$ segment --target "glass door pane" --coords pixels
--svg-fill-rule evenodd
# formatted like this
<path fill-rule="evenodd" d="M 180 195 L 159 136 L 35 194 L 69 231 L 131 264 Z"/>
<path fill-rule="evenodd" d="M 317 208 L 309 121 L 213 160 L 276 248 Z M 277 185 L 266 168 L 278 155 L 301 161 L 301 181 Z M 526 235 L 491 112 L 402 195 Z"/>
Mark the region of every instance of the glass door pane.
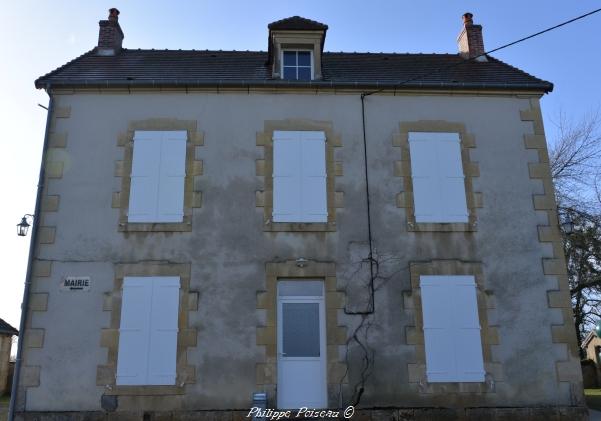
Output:
<path fill-rule="evenodd" d="M 320 332 L 319 309 L 319 303 L 282 303 L 282 347 L 283 357 L 320 357 Z"/>

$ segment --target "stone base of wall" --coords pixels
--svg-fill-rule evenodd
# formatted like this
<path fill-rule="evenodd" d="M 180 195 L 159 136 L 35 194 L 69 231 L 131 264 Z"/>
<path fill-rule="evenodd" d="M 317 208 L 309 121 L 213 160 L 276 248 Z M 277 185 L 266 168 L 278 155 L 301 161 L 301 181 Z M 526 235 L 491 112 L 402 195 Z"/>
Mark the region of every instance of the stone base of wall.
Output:
<path fill-rule="evenodd" d="M 458 409 L 444 408 L 414 408 L 360 409 L 356 410 L 350 419 L 354 421 L 383 421 L 422 420 L 442 421 L 461 420 L 477 421 L 510 420 L 555 421 L 587 421 L 589 417 L 587 407 L 565 407 L 471 408 Z M 114 420 L 133 421 L 174 421 L 178 420 L 187 421 L 200 420 L 223 421 L 239 421 L 246 420 L 250 421 L 253 417 L 247 417 L 248 411 L 230 410 L 222 411 L 186 411 L 164 412 L 91 412 L 26 412 L 16 413 L 15 421 L 110 421 Z M 319 418 L 296 418 L 294 412 L 290 418 L 280 418 L 280 420 L 293 419 L 308 419 L 315 420 Z M 340 411 L 340 419 L 345 419 L 342 411 Z M 334 418 L 324 418 L 330 421 Z"/>

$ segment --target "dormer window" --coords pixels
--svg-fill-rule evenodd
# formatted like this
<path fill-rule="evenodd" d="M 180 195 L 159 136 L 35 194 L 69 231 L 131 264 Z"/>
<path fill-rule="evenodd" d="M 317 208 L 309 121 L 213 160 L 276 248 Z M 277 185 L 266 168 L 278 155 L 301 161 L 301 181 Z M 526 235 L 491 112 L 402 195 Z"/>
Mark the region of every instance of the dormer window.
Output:
<path fill-rule="evenodd" d="M 322 56 L 326 33 L 327 25 L 297 16 L 294 16 L 268 24 L 269 32 L 268 59 L 266 64 L 270 67 L 272 78 L 293 81 L 317 81 L 322 80 Z"/>
<path fill-rule="evenodd" d="M 312 51 L 308 50 L 283 50 L 282 67 L 282 71 L 283 79 L 288 80 L 296 80 L 309 81 L 313 79 L 313 64 Z"/>

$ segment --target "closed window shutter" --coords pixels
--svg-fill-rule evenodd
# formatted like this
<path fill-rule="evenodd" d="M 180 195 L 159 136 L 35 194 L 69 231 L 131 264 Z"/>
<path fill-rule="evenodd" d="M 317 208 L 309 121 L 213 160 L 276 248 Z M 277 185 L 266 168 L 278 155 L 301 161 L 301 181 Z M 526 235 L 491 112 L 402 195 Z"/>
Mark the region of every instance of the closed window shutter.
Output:
<path fill-rule="evenodd" d="M 187 135 L 187 131 L 167 131 L 162 133 L 161 154 L 160 179 L 159 179 L 157 219 L 158 222 L 183 222 L 183 216 L 185 176 L 186 143 Z"/>
<path fill-rule="evenodd" d="M 123 288 L 119 334 L 119 343 L 116 381 L 117 385 L 140 385 L 147 384 L 148 348 L 150 336 L 150 318 L 152 294 L 152 283 L 145 278 L 133 277 L 125 277 L 123 284 Z"/>
<path fill-rule="evenodd" d="M 429 382 L 484 382 L 484 374 L 481 339 L 475 284 L 473 276 L 420 276 L 420 282 L 426 355 L 427 377 Z"/>
<path fill-rule="evenodd" d="M 160 132 L 136 131 L 134 138 L 133 156 L 131 178 L 128 217 L 128 222 L 154 222 L 157 218 L 157 209 L 160 169 L 161 147 L 162 140 Z"/>
<path fill-rule="evenodd" d="M 300 222 L 302 207 L 300 194 L 301 188 L 301 140 L 298 132 L 288 131 L 275 131 L 273 139 L 273 222 Z"/>
<path fill-rule="evenodd" d="M 301 147 L 302 151 L 301 158 L 302 167 L 301 186 L 302 218 L 302 222 L 327 222 L 327 185 L 325 147 L 325 133 L 318 131 L 305 131 L 301 132 Z"/>
<path fill-rule="evenodd" d="M 180 281 L 179 277 L 158 277 L 153 279 L 153 291 L 149 348 L 148 371 L 148 384 L 155 385 L 175 385 L 176 377 L 177 346 Z"/>
<path fill-rule="evenodd" d="M 119 343 L 117 367 L 117 385 L 175 385 L 176 372 L 179 295 L 180 277 L 124 277 L 119 336 Z"/>
<path fill-rule="evenodd" d="M 273 144 L 273 222 L 327 222 L 327 202 L 325 148 L 325 136 L 323 132 L 315 131 L 274 131 Z"/>
<path fill-rule="evenodd" d="M 451 134 L 445 134 L 445 136 L 440 138 L 437 142 L 437 160 L 440 173 L 441 190 L 441 206 L 444 222 L 468 222 L 468 213 L 465 189 L 465 178 L 462 163 L 460 141 L 458 134 L 455 133 Z"/>
<path fill-rule="evenodd" d="M 468 222 L 468 214 L 459 135 L 455 133 L 421 132 L 409 132 L 409 138 L 413 187 L 413 192 L 416 222 L 446 223 L 459 222 Z"/>
<path fill-rule="evenodd" d="M 186 145 L 187 131 L 135 131 L 134 142 L 128 220 L 130 222 L 182 222 L 183 216 Z"/>

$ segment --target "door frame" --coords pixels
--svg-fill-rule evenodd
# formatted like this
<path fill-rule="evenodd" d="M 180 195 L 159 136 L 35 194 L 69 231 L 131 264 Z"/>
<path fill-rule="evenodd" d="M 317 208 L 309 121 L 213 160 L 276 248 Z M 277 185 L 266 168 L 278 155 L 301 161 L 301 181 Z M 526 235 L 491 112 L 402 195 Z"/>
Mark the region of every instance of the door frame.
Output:
<path fill-rule="evenodd" d="M 326 296 L 325 283 L 323 279 L 314 279 L 321 282 L 322 292 L 322 296 L 279 296 L 281 281 L 287 281 L 303 283 L 309 279 L 304 279 L 300 280 L 287 278 L 278 278 L 276 293 L 276 344 L 277 360 L 276 364 L 277 374 L 276 387 L 277 407 L 281 409 L 299 409 L 297 408 L 282 408 L 280 394 L 278 390 L 282 382 L 281 371 L 279 368 L 282 359 L 285 358 L 282 353 L 282 330 L 283 326 L 282 319 L 282 303 L 319 303 L 319 309 L 320 345 L 320 367 L 322 375 L 321 383 L 322 383 L 323 394 L 322 398 L 324 403 L 323 408 L 327 408 L 328 404 L 327 377 L 328 377 L 327 368 L 327 340 L 326 305 L 325 294 Z M 288 357 L 298 361 L 303 359 L 303 357 Z"/>

